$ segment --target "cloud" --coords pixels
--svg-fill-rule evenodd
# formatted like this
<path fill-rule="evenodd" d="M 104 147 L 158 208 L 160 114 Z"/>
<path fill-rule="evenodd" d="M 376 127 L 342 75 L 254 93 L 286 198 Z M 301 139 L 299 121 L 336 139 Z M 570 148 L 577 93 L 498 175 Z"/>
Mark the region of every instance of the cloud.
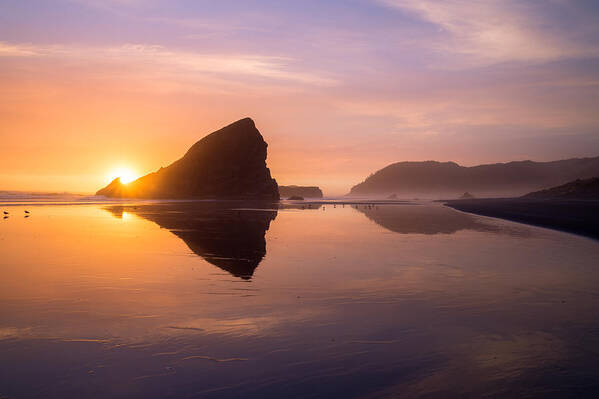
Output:
<path fill-rule="evenodd" d="M 438 27 L 438 33 L 430 46 L 437 51 L 465 56 L 470 63 L 485 64 L 514 61 L 519 62 L 543 62 L 575 57 L 599 56 L 599 46 L 582 42 L 569 37 L 565 30 L 556 29 L 559 34 L 554 31 L 553 17 L 549 10 L 556 14 L 564 4 L 559 4 L 553 9 L 551 2 L 545 4 L 545 10 L 530 3 L 510 0 L 483 0 L 474 2 L 467 0 L 377 0 L 378 3 L 406 12 Z M 577 26 L 572 26 L 569 30 L 576 30 Z"/>
<path fill-rule="evenodd" d="M 314 73 L 293 68 L 294 59 L 287 57 L 247 54 L 230 54 L 202 53 L 189 51 L 173 50 L 159 45 L 129 44 L 102 47 L 67 45 L 45 45 L 17 44 L 0 42 L 0 57 L 33 57 L 104 64 L 108 63 L 125 64 L 143 69 L 158 68 L 164 72 L 221 75 L 236 79 L 255 78 L 273 81 L 297 83 L 320 86 L 331 86 L 337 83 L 334 79 Z"/>
<path fill-rule="evenodd" d="M 32 46 L 17 44 L 12 44 L 8 43 L 0 42 L 0 57 L 18 57 L 33 56 L 37 54 L 35 50 Z"/>
<path fill-rule="evenodd" d="M 106 10 L 111 10 L 115 8 L 122 7 L 127 7 L 140 6 L 151 2 L 147 0 L 70 0 L 70 2 L 84 5 L 89 7 L 93 7 Z"/>

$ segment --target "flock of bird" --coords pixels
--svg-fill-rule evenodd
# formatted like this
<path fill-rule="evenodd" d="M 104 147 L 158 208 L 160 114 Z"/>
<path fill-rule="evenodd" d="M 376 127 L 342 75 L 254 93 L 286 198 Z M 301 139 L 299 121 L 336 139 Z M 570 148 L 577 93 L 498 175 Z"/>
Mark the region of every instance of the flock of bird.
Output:
<path fill-rule="evenodd" d="M 362 207 L 365 209 L 378 209 L 377 205 L 370 204 L 366 204 Z M 357 204 L 348 204 L 352 206 L 352 208 L 359 209 L 359 205 Z M 307 207 L 308 209 L 312 209 L 312 205 L 308 203 Z M 326 206 L 324 205 L 323 204 L 322 209 L 324 211 L 326 210 Z M 306 205 L 302 205 L 301 209 L 306 209 Z M 345 205 L 346 204 L 342 203 L 340 204 L 344 209 Z M 335 208 L 337 204 L 332 204 L 334 209 Z"/>
<path fill-rule="evenodd" d="M 3 219 L 7 219 L 9 217 L 10 213 L 7 211 L 3 211 Z M 30 211 L 26 210 L 24 210 L 24 217 L 26 218 L 30 216 Z"/>

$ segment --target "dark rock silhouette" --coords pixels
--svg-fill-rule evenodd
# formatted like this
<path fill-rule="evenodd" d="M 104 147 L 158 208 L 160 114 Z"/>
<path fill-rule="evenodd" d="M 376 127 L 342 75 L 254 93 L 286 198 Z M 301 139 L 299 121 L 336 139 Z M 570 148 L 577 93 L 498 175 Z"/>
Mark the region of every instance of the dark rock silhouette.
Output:
<path fill-rule="evenodd" d="M 593 158 L 579 158 L 550 162 L 542 162 L 522 161 L 465 167 L 452 162 L 442 162 L 431 161 L 421 162 L 401 162 L 392 164 L 371 175 L 363 182 L 353 187 L 350 194 L 355 195 L 386 195 L 390 193 L 412 194 L 445 195 L 455 196 L 457 193 L 474 192 L 482 196 L 507 196 L 522 195 L 531 191 L 562 184 L 579 178 L 581 179 L 599 176 L 599 157 Z"/>
<path fill-rule="evenodd" d="M 596 177 L 582 180 L 578 179 L 560 186 L 555 187 L 530 193 L 522 197 L 524 198 L 551 199 L 585 199 L 599 200 L 599 177 Z"/>
<path fill-rule="evenodd" d="M 472 199 L 476 197 L 468 192 L 466 192 L 459 198 L 462 199 Z"/>
<path fill-rule="evenodd" d="M 303 201 L 304 199 L 304 198 L 300 196 L 295 195 L 288 198 L 288 200 L 290 200 Z"/>
<path fill-rule="evenodd" d="M 266 253 L 266 245 L 265 234 L 270 226 L 270 222 L 276 218 L 277 210 L 268 208 L 269 204 L 259 203 L 234 203 L 226 202 L 204 202 L 174 203 L 132 206 L 112 206 L 105 208 L 116 217 L 122 217 L 124 212 L 131 213 L 153 222 L 166 229 L 184 241 L 189 248 L 208 262 L 228 272 L 234 276 L 244 279 L 250 279 Z M 241 206 L 245 209 L 235 209 Z"/>
<path fill-rule="evenodd" d="M 319 187 L 315 186 L 301 186 L 291 185 L 289 186 L 279 186 L 279 193 L 282 198 L 296 196 L 307 198 L 323 198 L 323 193 Z"/>
<path fill-rule="evenodd" d="M 271 176 L 266 164 L 267 152 L 267 144 L 251 119 L 245 118 L 223 128 L 206 136 L 194 144 L 182 158 L 167 166 L 127 184 L 123 184 L 119 177 L 95 194 L 110 197 L 145 198 L 208 198 L 231 199 L 258 199 L 279 200 L 278 184 Z"/>

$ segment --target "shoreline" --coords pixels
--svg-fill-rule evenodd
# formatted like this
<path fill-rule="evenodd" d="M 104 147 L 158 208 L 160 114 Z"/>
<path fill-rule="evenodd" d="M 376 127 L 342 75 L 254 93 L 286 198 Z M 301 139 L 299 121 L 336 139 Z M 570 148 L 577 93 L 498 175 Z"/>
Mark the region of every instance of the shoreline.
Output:
<path fill-rule="evenodd" d="M 599 240 L 599 200 L 570 200 L 548 199 L 500 198 L 490 198 L 488 199 L 474 199 L 452 200 L 443 201 L 444 205 L 460 211 L 485 216 L 499 218 L 512 221 L 571 233 Z"/>

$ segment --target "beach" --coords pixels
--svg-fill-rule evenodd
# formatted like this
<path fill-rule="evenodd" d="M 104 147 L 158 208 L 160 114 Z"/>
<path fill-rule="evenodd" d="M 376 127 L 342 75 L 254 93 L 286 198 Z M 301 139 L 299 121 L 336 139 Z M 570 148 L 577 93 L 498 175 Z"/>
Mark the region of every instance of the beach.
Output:
<path fill-rule="evenodd" d="M 501 198 L 497 199 L 490 198 L 488 199 L 472 199 L 444 201 L 447 206 L 462 211 L 487 216 L 500 218 L 569 232 L 599 239 L 599 200 L 571 200 L 549 199 Z"/>
<path fill-rule="evenodd" d="M 580 397 L 593 397 L 599 390 L 599 372 L 594 365 L 598 342 L 586 332 L 599 328 L 597 317 L 599 276 L 587 273 L 599 263 L 599 248 L 594 240 L 561 232 L 460 212 L 430 201 L 346 206 L 319 203 L 309 208 L 290 203 L 248 203 L 239 201 L 137 202 L 101 202 L 47 205 L 11 204 L 8 218 L 0 221 L 0 240 L 2 247 L 0 293 L 0 366 L 2 395 L 21 398 L 110 397 L 114 398 L 245 397 L 380 397 L 392 393 L 407 397 L 446 397 L 447 391 L 464 396 L 525 396 L 543 392 L 545 397 L 564 397 L 574 385 Z"/>

